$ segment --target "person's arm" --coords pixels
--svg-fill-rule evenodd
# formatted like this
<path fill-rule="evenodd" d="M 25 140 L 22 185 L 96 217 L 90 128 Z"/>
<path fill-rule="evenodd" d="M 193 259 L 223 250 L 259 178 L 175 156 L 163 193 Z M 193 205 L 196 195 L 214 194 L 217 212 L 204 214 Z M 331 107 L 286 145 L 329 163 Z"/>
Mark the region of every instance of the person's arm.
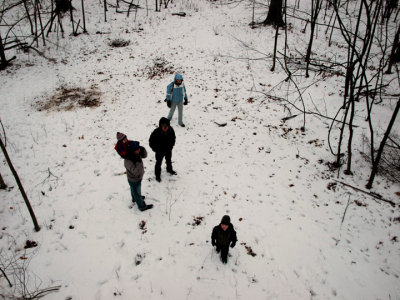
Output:
<path fill-rule="evenodd" d="M 187 102 L 188 98 L 185 85 L 183 85 L 184 91 L 184 100 L 186 100 Z"/>
<path fill-rule="evenodd" d="M 166 98 L 167 103 L 168 101 L 172 101 L 172 89 L 173 83 L 170 83 L 167 87 Z"/>
<path fill-rule="evenodd" d="M 152 152 L 157 152 L 156 145 L 156 138 L 155 136 L 156 134 L 154 130 L 150 136 L 149 141 L 150 148 L 154 151 Z"/>
<path fill-rule="evenodd" d="M 233 225 L 231 225 L 232 227 L 231 242 L 231 243 L 230 247 L 233 248 L 236 244 L 237 240 L 237 236 L 236 232 L 233 228 Z"/>
<path fill-rule="evenodd" d="M 174 146 L 176 141 L 176 136 L 173 128 L 171 127 L 170 126 L 171 134 L 171 151 Z"/>
<path fill-rule="evenodd" d="M 212 246 L 215 246 L 216 244 L 216 229 L 214 226 L 211 237 L 211 242 Z"/>
<path fill-rule="evenodd" d="M 147 156 L 147 151 L 144 147 L 140 146 L 140 157 L 142 158 L 146 158 Z"/>

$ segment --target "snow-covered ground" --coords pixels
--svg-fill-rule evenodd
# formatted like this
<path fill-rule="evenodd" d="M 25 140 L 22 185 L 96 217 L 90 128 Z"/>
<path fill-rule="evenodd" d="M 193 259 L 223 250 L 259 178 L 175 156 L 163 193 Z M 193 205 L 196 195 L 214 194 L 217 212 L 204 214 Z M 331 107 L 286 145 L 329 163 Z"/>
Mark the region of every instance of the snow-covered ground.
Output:
<path fill-rule="evenodd" d="M 99 1 L 85 1 L 88 33 L 69 37 L 69 23 L 65 17 L 66 36 L 62 39 L 52 32 L 46 47 L 41 47 L 47 59 L 35 52 L 19 53 L 12 66 L 0 73 L 0 116 L 6 132 L 8 152 L 26 190 L 41 227 L 40 232 L 35 232 L 28 212 L 12 175 L 3 156 L 0 171 L 10 189 L 0 192 L 0 257 L 3 270 L 10 261 L 25 268 L 26 283 L 31 290 L 60 286 L 59 291 L 47 295 L 45 299 L 389 299 L 400 299 L 400 282 L 399 209 L 341 184 L 336 180 L 364 189 L 371 167 L 356 150 L 352 177 L 330 171 L 326 163 L 335 160 L 328 147 L 327 136 L 330 120 L 307 115 L 305 132 L 301 131 L 302 115 L 282 123 L 288 112 L 281 103 L 263 96 L 286 77 L 279 66 L 274 74 L 267 56 L 272 53 L 275 30 L 269 27 L 249 28 L 253 8 L 245 2 L 228 5 L 206 1 L 176 0 L 160 12 L 141 10 L 127 17 L 110 9 L 105 23 Z M 168 110 L 164 102 L 166 87 L 172 80 L 175 72 L 182 72 L 190 103 L 184 107 L 184 128 L 177 125 L 177 113 L 171 122 L 178 138 L 173 153 L 173 166 L 179 175 L 170 177 L 163 167 L 161 183 L 156 182 L 153 173 L 155 160 L 148 143 L 148 137 Z M 155 208 L 144 213 L 130 207 L 131 198 L 122 160 L 113 149 L 118 130 L 147 148 L 149 155 L 144 161 L 146 169 L 141 191 Z M 49 100 L 62 86 L 68 88 L 98 89 L 102 105 L 93 108 L 77 107 L 67 110 L 38 110 L 38 103 Z M 323 80 L 313 74 L 309 82 L 320 80 L 305 92 L 309 106 L 311 98 L 321 112 L 332 116 L 342 102 L 343 78 L 328 77 Z M 229 214 L 240 240 L 230 252 L 228 264 L 223 265 L 210 243 L 211 231 L 224 214 Z M 377 176 L 373 191 L 398 204 L 400 187 Z M 355 149 L 366 151 L 361 136 L 368 126 L 361 114 L 364 109 L 360 104 L 356 132 Z M 149 78 L 149 71 L 159 61 L 165 61 L 173 72 Z M 388 102 L 382 109 L 377 128 L 383 132 L 393 108 Z M 315 42 L 316 51 L 339 51 L 335 55 L 345 57 L 347 50 L 327 49 L 322 34 Z M 292 34 L 292 43 L 305 51 L 309 35 Z M 4 277 L 0 277 L 0 295 L 7 297 L 18 285 L 10 289 Z M 118 39 L 131 42 L 125 47 L 109 47 L 111 42 Z M 283 97 L 286 87 L 284 83 L 272 91 Z M 27 240 L 36 241 L 37 247 L 24 249 Z M 267 10 L 258 8 L 258 18 L 264 18 Z M 186 12 L 186 17 L 171 15 L 180 11 Z"/>

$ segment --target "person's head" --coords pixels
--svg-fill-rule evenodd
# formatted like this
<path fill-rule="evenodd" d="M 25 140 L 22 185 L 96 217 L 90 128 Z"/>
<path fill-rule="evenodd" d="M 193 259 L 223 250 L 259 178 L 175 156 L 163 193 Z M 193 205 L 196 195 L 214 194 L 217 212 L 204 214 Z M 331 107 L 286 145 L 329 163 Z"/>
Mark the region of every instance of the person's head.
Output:
<path fill-rule="evenodd" d="M 163 132 L 167 132 L 168 128 L 169 130 L 170 123 L 169 119 L 168 119 L 164 117 L 162 117 L 159 122 L 159 126 Z"/>
<path fill-rule="evenodd" d="M 120 132 L 117 132 L 116 136 L 118 141 L 119 141 L 123 143 L 129 142 L 128 141 L 127 136 L 124 134 Z"/>
<path fill-rule="evenodd" d="M 180 74 L 176 74 L 174 80 L 175 84 L 177 85 L 181 85 L 183 81 L 183 76 Z"/>
<path fill-rule="evenodd" d="M 223 230 L 225 231 L 229 228 L 230 222 L 230 217 L 228 215 L 224 215 L 221 220 L 221 221 L 220 225 Z"/>

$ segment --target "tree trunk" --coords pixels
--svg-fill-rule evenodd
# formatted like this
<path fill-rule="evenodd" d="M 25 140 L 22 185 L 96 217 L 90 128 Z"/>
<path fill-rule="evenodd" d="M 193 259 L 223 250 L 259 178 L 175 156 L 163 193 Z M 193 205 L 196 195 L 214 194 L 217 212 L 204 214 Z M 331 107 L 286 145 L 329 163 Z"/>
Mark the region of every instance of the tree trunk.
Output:
<path fill-rule="evenodd" d="M 106 17 L 107 9 L 107 2 L 108 1 L 104 0 L 104 19 L 106 23 L 107 21 L 107 15 Z"/>
<path fill-rule="evenodd" d="M 7 67 L 7 62 L 5 54 L 5 52 L 2 39 L 1 36 L 1 32 L 0 35 L 0 70 L 5 69 L 6 65 Z"/>
<path fill-rule="evenodd" d="M 392 117 L 390 121 L 387 129 L 381 142 L 377 155 L 376 159 L 371 172 L 369 180 L 366 186 L 366 188 L 371 189 L 376 174 L 378 170 L 379 164 L 383 151 L 384 147 L 389 136 L 394 123 L 400 108 L 400 99 L 399 99 L 395 108 L 393 112 Z"/>
<path fill-rule="evenodd" d="M 390 17 L 395 9 L 397 8 L 398 4 L 398 0 L 387 0 L 385 8 L 382 14 L 382 23 L 384 23 L 385 18 L 387 21 L 388 22 L 390 18 Z"/>
<path fill-rule="evenodd" d="M 42 20 L 41 16 L 40 11 L 39 1 L 37 1 L 36 6 L 37 11 L 40 25 L 42 38 L 43 44 L 43 46 L 46 46 L 44 31 L 45 29 L 43 26 Z"/>
<path fill-rule="evenodd" d="M 310 39 L 307 51 L 305 60 L 307 64 L 306 65 L 306 78 L 310 77 L 309 76 L 309 72 L 308 74 L 309 68 L 310 58 L 311 54 L 314 35 L 316 24 L 320 10 L 322 6 L 322 1 L 320 0 L 316 0 L 315 4 L 314 5 L 314 0 L 312 0 L 311 15 L 311 28 Z"/>
<path fill-rule="evenodd" d="M 341 126 L 340 132 L 338 144 L 338 147 L 336 161 L 336 166 L 339 168 L 341 165 L 341 155 L 342 157 L 341 148 L 343 139 L 344 131 L 346 125 L 346 121 L 348 114 L 350 106 L 350 103 L 346 103 L 344 109 L 345 107 L 345 112 L 344 114 L 342 128 Z"/>
<path fill-rule="evenodd" d="M 5 55 L 5 51 L 2 38 L 0 33 L 0 70 L 2 70 L 6 68 L 9 64 L 10 62 L 16 58 L 16 56 L 14 56 L 10 59 L 7 60 Z"/>
<path fill-rule="evenodd" d="M 35 231 L 40 231 L 40 227 L 37 221 L 36 217 L 28 199 L 18 175 L 9 157 L 6 149 L 1 138 L 0 139 L 0 146 L 2 150 L 8 164 L 14 176 L 19 188 L 21 193 L 29 212 L 33 222 Z"/>
<path fill-rule="evenodd" d="M 81 3 L 82 10 L 83 26 L 83 32 L 86 33 L 87 33 L 86 27 L 85 14 L 84 4 L 84 0 L 82 0 Z M 117 7 L 118 5 L 118 0 L 117 2 Z"/>
<path fill-rule="evenodd" d="M 33 4 L 34 12 L 34 37 L 35 35 L 34 41 L 36 41 L 36 47 L 39 47 L 38 36 L 38 24 L 37 9 L 37 0 L 34 0 Z"/>
<path fill-rule="evenodd" d="M 267 17 L 263 22 L 262 24 L 265 25 L 272 25 L 282 27 L 285 25 L 283 19 L 282 8 L 283 0 L 271 0 L 271 1 Z"/>
<path fill-rule="evenodd" d="M 361 15 L 363 8 L 363 1 L 361 1 L 360 6 L 359 12 L 358 14 L 356 28 L 354 34 L 354 39 L 352 45 L 350 39 L 348 42 L 348 58 L 345 82 L 344 101 L 344 106 L 346 101 L 346 100 L 349 95 L 349 90 L 351 89 L 351 85 L 353 73 L 355 68 L 355 60 L 354 58 L 356 51 L 357 38 L 360 24 L 361 20 Z"/>
<path fill-rule="evenodd" d="M 29 21 L 31 30 L 31 34 L 34 35 L 33 23 L 32 22 L 29 10 L 27 6 L 27 0 L 25 0 L 23 1 L 25 10 L 27 15 L 27 17 Z"/>
<path fill-rule="evenodd" d="M 395 62 L 399 62 L 400 60 L 400 45 L 399 41 L 400 33 L 400 24 L 395 35 L 393 44 L 390 56 L 389 57 L 389 61 L 388 68 L 386 72 L 387 74 L 391 74 L 392 72 L 392 67 Z"/>
<path fill-rule="evenodd" d="M 72 4 L 72 0 L 70 0 L 70 18 L 72 26 L 72 33 L 75 37 L 77 35 L 77 31 L 78 29 L 77 27 L 76 32 L 74 26 L 73 10 Z"/>
<path fill-rule="evenodd" d="M 351 167 L 352 159 L 352 149 L 353 129 L 353 123 L 355 112 L 355 106 L 354 93 L 353 91 L 351 92 L 350 101 L 351 109 L 349 121 L 349 136 L 348 140 L 347 157 L 347 168 L 344 173 L 347 175 L 352 175 Z"/>
<path fill-rule="evenodd" d="M 55 1 L 51 0 L 51 5 L 50 24 L 46 35 L 48 38 L 48 36 L 52 29 L 53 22 L 57 14 L 56 13 L 54 7 L 54 2 Z"/>
<path fill-rule="evenodd" d="M 1 175 L 1 172 L 0 174 L 0 189 L 6 189 L 7 187 L 7 186 L 4 181 Z"/>
<path fill-rule="evenodd" d="M 274 45 L 273 60 L 273 64 L 270 71 L 273 72 L 274 72 L 275 68 L 276 60 L 277 44 L 279 31 L 279 26 L 276 26 L 275 39 Z"/>

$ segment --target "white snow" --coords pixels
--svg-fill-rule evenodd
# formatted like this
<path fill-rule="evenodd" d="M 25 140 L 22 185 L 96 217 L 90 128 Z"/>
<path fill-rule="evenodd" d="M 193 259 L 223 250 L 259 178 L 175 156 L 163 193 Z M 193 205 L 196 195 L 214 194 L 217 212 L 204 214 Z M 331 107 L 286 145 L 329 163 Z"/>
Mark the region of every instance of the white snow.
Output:
<path fill-rule="evenodd" d="M 226 5 L 218 1 L 175 0 L 159 12 L 143 9 L 127 17 L 110 8 L 105 23 L 101 5 L 94 1 L 85 1 L 88 33 L 72 37 L 68 16 L 64 17 L 65 38 L 51 32 L 46 47 L 39 46 L 49 60 L 35 52 L 19 53 L 12 65 L 0 73 L 0 114 L 7 138 L 7 150 L 25 188 L 41 227 L 36 233 L 11 171 L 2 155 L 1 174 L 11 190 L 0 190 L 0 249 L 1 269 L 12 258 L 26 267 L 27 285 L 31 290 L 60 286 L 60 290 L 46 295 L 47 299 L 400 299 L 399 225 L 399 186 L 377 176 L 373 191 L 396 203 L 396 208 L 335 181 L 340 181 L 364 189 L 371 168 L 359 152 L 368 151 L 360 136 L 368 131 L 363 104 L 358 107 L 353 177 L 330 171 L 326 163 L 336 159 L 329 150 L 327 137 L 330 120 L 310 115 L 306 115 L 306 131 L 302 133 L 303 117 L 299 116 L 283 123 L 281 119 L 289 114 L 283 103 L 264 96 L 287 77 L 279 65 L 274 73 L 270 72 L 275 30 L 271 27 L 250 28 L 252 6 L 243 1 Z M 168 110 L 164 102 L 166 87 L 173 79 L 173 73 L 149 79 L 146 72 L 156 59 L 164 59 L 177 72 L 182 72 L 190 103 L 184 107 L 184 129 L 177 125 L 177 110 L 171 123 L 178 138 L 173 153 L 173 166 L 179 175 L 169 176 L 163 167 L 161 184 L 154 179 L 154 155 L 147 143 L 150 134 Z M 148 151 L 142 188 L 147 203 L 155 204 L 152 210 L 141 212 L 135 206 L 130 209 L 131 198 L 122 160 L 113 149 L 117 130 L 127 134 L 129 139 L 138 140 Z M 343 77 L 330 77 L 320 80 L 320 75 L 312 72 L 311 78 L 302 80 L 302 87 L 319 80 L 304 93 L 307 108 L 314 109 L 311 99 L 321 112 L 333 116 L 342 103 Z M 101 106 L 94 108 L 74 108 L 70 110 L 38 110 L 36 102 L 48 100 L 62 86 L 89 89 L 94 84 L 101 93 Z M 240 239 L 235 248 L 231 249 L 228 264 L 224 265 L 210 243 L 211 230 L 228 213 Z M 305 25 L 298 20 L 289 39 L 294 47 L 305 52 L 309 36 L 299 32 Z M 333 53 L 345 60 L 347 50 L 335 47 L 328 48 L 321 29 L 314 50 L 319 53 Z M 384 103 L 376 120 L 377 131 L 384 132 L 395 103 Z M 0 294 L 7 298 L 18 286 L 10 289 L 4 277 L 0 277 Z M 271 92 L 280 97 L 291 96 L 284 82 Z M 130 40 L 128 47 L 112 48 L 108 44 L 115 39 Z M 38 243 L 37 247 L 24 249 L 27 239 Z M 265 18 L 267 9 L 257 8 L 258 19 Z M 172 16 L 177 11 L 186 11 L 186 17 Z M 80 0 L 75 2 L 77 19 L 80 12 Z M 329 183 L 336 183 L 335 189 L 328 189 Z M 199 225 L 194 224 L 195 217 L 202 219 Z M 250 247 L 256 256 L 247 254 Z M 279 41 L 282 50 L 283 31 Z M 399 129 L 398 119 L 394 131 Z"/>

